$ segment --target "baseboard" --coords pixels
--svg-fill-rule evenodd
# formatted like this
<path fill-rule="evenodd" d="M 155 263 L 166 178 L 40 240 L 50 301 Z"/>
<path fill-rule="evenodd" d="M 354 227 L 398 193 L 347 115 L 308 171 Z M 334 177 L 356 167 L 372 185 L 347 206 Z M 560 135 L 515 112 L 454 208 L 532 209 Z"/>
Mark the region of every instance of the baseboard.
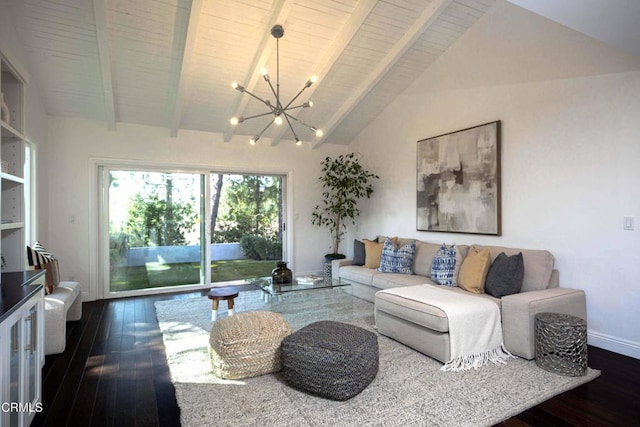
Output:
<path fill-rule="evenodd" d="M 638 359 L 640 359 L 640 343 L 622 339 L 620 338 L 592 331 L 588 331 L 588 344 L 600 348 Z"/>

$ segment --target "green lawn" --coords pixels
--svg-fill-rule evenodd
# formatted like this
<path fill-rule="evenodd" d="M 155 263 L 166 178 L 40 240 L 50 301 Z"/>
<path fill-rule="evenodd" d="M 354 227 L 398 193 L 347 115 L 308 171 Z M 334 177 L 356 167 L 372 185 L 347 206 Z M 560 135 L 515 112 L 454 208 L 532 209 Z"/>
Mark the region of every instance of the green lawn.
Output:
<path fill-rule="evenodd" d="M 196 284 L 200 282 L 199 263 L 184 263 L 168 264 L 150 263 L 145 266 L 125 267 L 117 267 L 112 270 L 110 288 L 111 292 L 116 292 L 190 284 Z M 277 261 L 259 261 L 247 259 L 241 260 L 217 261 L 211 262 L 211 283 L 243 279 L 252 277 L 269 276 Z"/>

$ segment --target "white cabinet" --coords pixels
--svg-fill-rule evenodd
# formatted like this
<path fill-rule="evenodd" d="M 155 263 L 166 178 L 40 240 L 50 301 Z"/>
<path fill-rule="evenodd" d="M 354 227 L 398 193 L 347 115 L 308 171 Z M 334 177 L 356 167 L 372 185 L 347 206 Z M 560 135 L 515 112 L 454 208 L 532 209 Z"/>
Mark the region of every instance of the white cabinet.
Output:
<path fill-rule="evenodd" d="M 24 177 L 25 155 L 25 94 L 24 81 L 0 53 L 0 91 L 9 111 L 8 121 L 0 120 L 1 133 L 0 156 L 2 163 L 0 170 L 0 187 L 1 191 L 0 204 L 0 223 L 1 241 L 0 251 L 6 263 L 5 271 L 22 271 L 25 266 L 26 239 L 25 232 L 25 182 Z"/>
<path fill-rule="evenodd" d="M 29 426 L 35 415 L 42 410 L 42 380 L 41 375 L 44 362 L 44 271 L 28 271 L 2 274 L 2 302 L 0 332 L 0 426 L 23 427 Z"/>

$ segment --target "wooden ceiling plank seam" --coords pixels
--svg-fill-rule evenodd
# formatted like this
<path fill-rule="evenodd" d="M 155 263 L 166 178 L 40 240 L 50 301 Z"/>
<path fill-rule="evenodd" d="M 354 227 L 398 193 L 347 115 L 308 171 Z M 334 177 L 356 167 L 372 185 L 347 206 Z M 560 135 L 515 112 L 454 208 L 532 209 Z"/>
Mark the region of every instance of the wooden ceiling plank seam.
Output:
<path fill-rule="evenodd" d="M 248 92 L 253 92 L 257 84 L 261 77 L 261 71 L 271 54 L 272 50 L 266 49 L 268 43 L 272 37 L 270 31 L 273 26 L 280 23 L 282 25 L 287 19 L 294 5 L 294 0 L 275 0 L 273 10 L 265 28 L 264 27 L 263 36 L 259 44 L 248 72 L 247 76 L 242 84 Z M 235 104 L 232 110 L 232 115 L 228 118 L 242 116 L 251 97 L 246 96 L 242 93 L 238 93 Z M 227 121 L 223 134 L 223 141 L 229 143 L 237 127 L 232 125 Z M 230 85 L 228 90 L 233 90 Z"/>
<path fill-rule="evenodd" d="M 324 136 L 320 138 L 312 145 L 315 150 L 323 143 L 348 115 L 372 90 L 375 86 L 389 71 L 393 66 L 402 56 L 439 17 L 448 7 L 454 0 L 433 0 L 423 11 L 411 27 L 394 47 L 352 93 L 344 104 L 334 114 L 327 123 Z"/>
<path fill-rule="evenodd" d="M 115 131 L 116 127 L 115 122 L 115 111 L 114 92 L 112 80 L 111 59 L 107 30 L 106 0 L 92 0 L 93 9 L 96 31 L 96 36 L 98 47 L 98 56 L 101 74 L 102 86 L 103 90 L 104 104 L 107 127 L 110 131 Z"/>
<path fill-rule="evenodd" d="M 173 100 L 172 104 L 170 120 L 170 137 L 177 137 L 184 106 L 185 99 L 188 91 L 188 72 L 191 66 L 196 39 L 200 14 L 202 9 L 203 0 L 191 0 L 189 6 L 189 15 L 186 26 L 186 35 L 182 44 L 179 49 L 182 54 L 179 60 L 180 64 L 177 79 L 177 85 L 168 98 Z"/>
<path fill-rule="evenodd" d="M 334 38 L 335 42 L 324 54 L 317 68 L 316 75 L 320 78 L 318 82 L 307 89 L 305 94 L 308 100 L 322 84 L 322 77 L 327 76 L 365 21 L 370 15 L 378 2 L 375 0 L 363 0 L 358 3 L 356 8 L 342 28 L 339 34 Z M 278 145 L 287 129 L 283 127 L 272 138 L 271 145 Z M 294 113 L 294 117 L 297 117 L 301 111 Z"/>

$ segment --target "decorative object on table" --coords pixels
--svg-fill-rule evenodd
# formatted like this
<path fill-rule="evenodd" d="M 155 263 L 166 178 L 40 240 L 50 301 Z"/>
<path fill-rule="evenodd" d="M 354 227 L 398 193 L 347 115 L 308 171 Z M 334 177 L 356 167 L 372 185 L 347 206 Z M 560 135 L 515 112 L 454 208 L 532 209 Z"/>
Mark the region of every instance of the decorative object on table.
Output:
<path fill-rule="evenodd" d="M 319 275 L 307 275 L 305 276 L 301 276 L 296 278 L 297 283 L 300 285 L 314 285 L 324 280 L 324 277 Z"/>
<path fill-rule="evenodd" d="M 209 346 L 209 353 L 214 374 L 220 378 L 229 379 L 239 379 L 258 376 L 281 370 L 281 352 L 280 347 L 283 339 L 292 333 L 291 327 L 281 314 L 264 311 L 242 312 L 235 316 L 222 319 L 213 325 L 210 333 Z"/>
<path fill-rule="evenodd" d="M 283 37 L 284 33 L 284 28 L 280 25 L 274 25 L 271 30 L 271 34 L 276 40 L 276 87 L 274 88 L 266 69 L 262 69 L 262 77 L 268 84 L 275 99 L 275 102 L 261 98 L 248 90 L 236 82 L 232 82 L 232 87 L 242 93 L 246 93 L 261 102 L 267 107 L 268 111 L 264 113 L 258 114 L 248 117 L 239 117 L 235 116 L 230 119 L 230 123 L 234 126 L 247 120 L 265 116 L 269 116 L 269 121 L 262 131 L 251 138 L 250 144 L 255 144 L 274 122 L 278 127 L 286 122 L 294 137 L 297 146 L 301 146 L 301 142 L 292 125 L 292 120 L 314 132 L 317 137 L 323 137 L 323 131 L 303 122 L 297 118 L 297 114 L 292 114 L 292 110 L 297 110 L 307 108 L 313 106 L 313 102 L 309 101 L 299 104 L 293 104 L 302 93 L 305 90 L 317 81 L 317 76 L 313 76 L 305 83 L 303 87 L 288 103 L 281 100 L 279 72 L 279 39 Z"/>
<path fill-rule="evenodd" d="M 333 321 L 319 321 L 306 326 L 283 339 L 282 344 L 282 371 L 285 381 L 293 387 L 329 399 L 341 401 L 350 399 L 366 388 L 377 375 L 379 364 L 379 357 L 377 337 L 375 333 L 357 326 Z"/>
<path fill-rule="evenodd" d="M 500 148 L 501 141 L 500 120 L 482 125 L 418 141 L 417 146 L 417 230 L 496 235 L 501 235 L 501 193 Z"/>
<path fill-rule="evenodd" d="M 370 181 L 379 177 L 365 169 L 360 163 L 360 155 L 353 153 L 341 155 L 336 158 L 327 157 L 321 162 L 322 168 L 322 175 L 317 179 L 321 182 L 323 199 L 321 205 L 316 205 L 312 214 L 312 224 L 316 226 L 323 226 L 329 229 L 333 242 L 333 252 L 325 256 L 325 275 L 327 271 L 327 262 L 330 266 L 330 260 L 344 258 L 345 256 L 339 252 L 339 246 L 349 221 L 353 224 L 360 213 L 357 205 L 360 198 L 370 198 L 373 192 L 373 187 Z"/>
<path fill-rule="evenodd" d="M 293 279 L 292 269 L 287 268 L 287 263 L 284 261 L 279 261 L 276 268 L 271 271 L 272 283 L 275 287 L 277 285 L 288 284 L 292 283 Z"/>
<path fill-rule="evenodd" d="M 0 91 L 0 119 L 4 122 L 8 124 L 10 124 L 10 110 L 4 98 L 4 94 Z"/>
<path fill-rule="evenodd" d="M 9 171 L 9 162 L 5 160 L 1 160 L 0 162 L 1 166 L 1 171 L 4 173 L 8 173 Z"/>
<path fill-rule="evenodd" d="M 587 374 L 588 353 L 587 348 L 587 325 L 585 320 L 580 317 L 558 313 L 544 312 L 536 314 L 535 320 L 535 338 L 536 364 L 547 371 L 567 376 L 583 376 Z"/>

